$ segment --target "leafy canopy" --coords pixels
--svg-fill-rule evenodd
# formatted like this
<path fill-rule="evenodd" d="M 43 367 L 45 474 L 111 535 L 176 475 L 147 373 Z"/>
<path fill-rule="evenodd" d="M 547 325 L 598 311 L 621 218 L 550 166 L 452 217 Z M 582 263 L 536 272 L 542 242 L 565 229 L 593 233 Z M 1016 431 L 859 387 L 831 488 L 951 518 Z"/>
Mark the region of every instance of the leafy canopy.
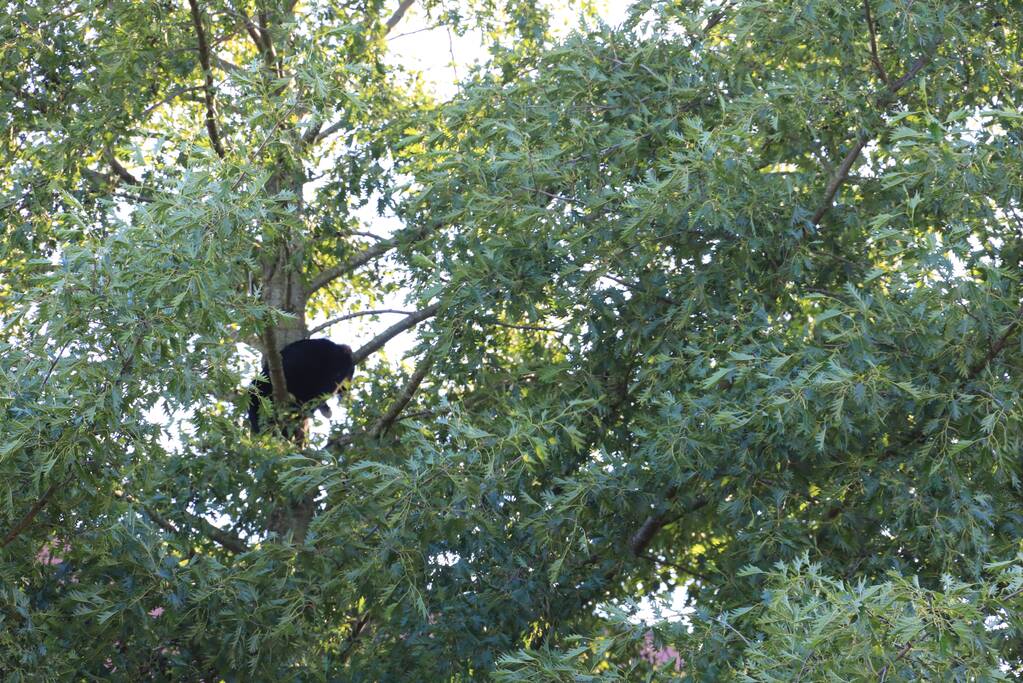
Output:
<path fill-rule="evenodd" d="M 0 8 L 0 77 L 2 250 L 0 254 L 0 667 L 9 680 L 554 680 L 830 680 L 999 680 L 1023 675 L 1021 360 L 1023 8 L 1016 1 L 834 0 L 637 3 L 621 28 L 586 20 L 566 38 L 552 39 L 549 14 L 531 3 L 191 2 L 11 2 Z M 360 349 L 357 382 L 326 436 L 303 444 L 244 431 L 244 386 L 270 330 L 286 340 L 333 316 L 345 318 L 330 333 Z M 409 11 L 453 32 L 479 32 L 490 51 L 450 101 L 438 102 L 387 52 Z M 647 626 L 637 621 L 641 600 L 683 588 L 692 610 Z M 414 329 L 400 363 L 391 340 Z M 406 314 L 375 313 L 404 297 Z M 375 213 L 397 228 L 375 234 Z"/>

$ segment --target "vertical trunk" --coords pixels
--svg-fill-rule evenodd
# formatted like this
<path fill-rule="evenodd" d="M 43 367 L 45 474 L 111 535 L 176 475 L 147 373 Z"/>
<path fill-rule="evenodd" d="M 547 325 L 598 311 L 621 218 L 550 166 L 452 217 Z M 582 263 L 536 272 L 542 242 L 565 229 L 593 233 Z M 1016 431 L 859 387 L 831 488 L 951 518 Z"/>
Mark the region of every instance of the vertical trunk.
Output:
<path fill-rule="evenodd" d="M 275 404 L 279 407 L 287 403 L 280 398 L 290 400 L 284 387 L 278 387 L 283 376 L 279 355 L 272 358 L 270 354 L 278 354 L 282 348 L 307 336 L 308 330 L 305 318 L 305 310 L 308 297 L 301 272 L 305 246 L 300 233 L 287 231 L 274 245 L 263 266 L 263 299 L 266 305 L 290 314 L 264 333 L 266 359 L 271 368 L 271 380 L 274 386 Z M 291 535 L 294 543 L 303 543 L 310 522 L 315 511 L 315 490 L 304 496 L 293 498 L 282 495 L 275 500 L 276 506 L 270 517 L 269 528 L 281 538 Z M 301 173 L 290 172 L 286 161 L 278 160 L 278 167 L 267 184 L 267 191 L 274 195 L 289 184 L 297 197 L 302 197 L 303 178 Z M 300 450 L 304 445 L 305 429 L 296 424 L 284 429 Z M 304 420 L 282 410 L 280 420 Z M 294 211 L 301 212 L 300 204 Z"/>

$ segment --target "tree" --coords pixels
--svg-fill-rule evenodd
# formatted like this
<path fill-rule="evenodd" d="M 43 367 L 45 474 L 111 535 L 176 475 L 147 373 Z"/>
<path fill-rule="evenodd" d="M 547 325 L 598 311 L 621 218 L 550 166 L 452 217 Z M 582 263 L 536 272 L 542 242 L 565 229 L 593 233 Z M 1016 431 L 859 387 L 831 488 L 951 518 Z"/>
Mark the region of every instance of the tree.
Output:
<path fill-rule="evenodd" d="M 655 625 L 653 643 L 680 653 L 682 671 L 695 680 L 992 680 L 1023 672 L 1020 360 L 1023 120 L 1019 112 L 1023 8 L 1016 2 L 859 1 L 638 3 L 622 28 L 592 24 L 557 42 L 533 3 L 423 4 L 433 21 L 486 34 L 491 56 L 447 103 L 434 102 L 386 58 L 386 37 L 412 5 L 189 2 L 187 8 L 155 3 L 13 3 L 3 9 L 4 225 L 0 407 L 0 538 L 3 545 L 0 666 L 9 678 L 412 680 L 623 680 L 678 677 L 675 661 L 651 665 L 649 628 L 633 619 L 639 598 L 683 585 L 694 611 Z M 325 441 L 245 434 L 243 381 L 256 370 L 238 345 L 266 352 L 278 407 L 288 403 L 275 350 L 309 333 L 311 318 L 353 320 L 401 291 L 411 310 L 358 350 L 357 385 Z M 369 237 L 359 210 L 371 204 L 401 224 L 390 236 Z M 375 354 L 401 332 L 415 329 L 416 341 L 398 367 Z"/>

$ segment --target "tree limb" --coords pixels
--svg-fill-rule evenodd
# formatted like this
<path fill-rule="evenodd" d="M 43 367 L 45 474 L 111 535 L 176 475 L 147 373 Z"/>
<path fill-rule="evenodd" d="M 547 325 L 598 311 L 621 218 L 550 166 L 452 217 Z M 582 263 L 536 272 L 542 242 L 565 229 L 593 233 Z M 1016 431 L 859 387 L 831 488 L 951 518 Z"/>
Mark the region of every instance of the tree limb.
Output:
<path fill-rule="evenodd" d="M 641 556 L 660 530 L 684 516 L 700 509 L 710 502 L 708 498 L 697 498 L 682 514 L 669 515 L 667 511 L 649 516 L 629 540 L 629 550 L 637 557 Z M 677 487 L 671 487 L 665 495 L 665 502 L 673 500 L 677 494 Z"/>
<path fill-rule="evenodd" d="M 823 200 L 811 219 L 811 224 L 816 228 L 822 219 L 830 210 L 838 190 L 847 178 L 854 164 L 858 158 L 863 148 L 873 137 L 869 134 L 864 132 L 859 135 L 856 143 L 847 154 L 826 187 Z M 933 54 L 937 47 L 933 50 L 917 59 L 905 74 L 895 82 L 888 84 L 884 96 L 879 99 L 879 105 L 883 107 L 888 105 L 902 88 L 914 78 L 933 58 Z"/>
<path fill-rule="evenodd" d="M 985 357 L 973 365 L 968 372 L 967 379 L 971 380 L 976 378 L 1002 351 L 1006 346 L 1010 340 L 1011 336 L 1019 329 L 1021 321 L 1023 318 L 1023 304 L 1017 311 L 1015 318 L 1009 324 L 1001 336 L 990 347 Z"/>
<path fill-rule="evenodd" d="M 353 353 L 355 364 L 358 365 L 370 355 L 381 348 L 394 337 L 413 327 L 422 321 L 434 316 L 439 308 L 439 304 L 435 303 L 409 316 L 380 333 L 369 342 Z"/>
<path fill-rule="evenodd" d="M 323 271 L 313 277 L 307 289 L 310 294 L 325 286 L 338 277 L 359 267 L 384 254 L 396 246 L 396 240 L 392 239 L 383 240 L 366 248 L 345 261 Z"/>
<path fill-rule="evenodd" d="M 812 217 L 811 224 L 816 227 L 832 206 L 835 195 L 848 176 L 853 165 L 858 158 L 863 148 L 871 138 L 865 133 L 860 135 L 855 145 L 848 152 L 826 187 L 822 203 Z"/>
<path fill-rule="evenodd" d="M 135 186 L 141 185 L 141 181 L 137 178 L 121 164 L 112 151 L 108 146 L 104 152 L 109 164 L 116 175 L 127 184 Z"/>
<path fill-rule="evenodd" d="M 0 541 L 0 548 L 5 547 L 19 536 L 22 531 L 29 526 L 37 515 L 48 502 L 57 489 L 65 484 L 70 477 L 61 481 L 52 483 L 38 500 L 32 505 L 28 511 L 4 536 L 2 541 Z"/>
<path fill-rule="evenodd" d="M 344 315 L 333 318 L 311 329 L 308 333 L 310 337 L 320 331 L 341 322 L 363 316 L 385 314 L 393 314 L 412 315 L 416 311 L 409 311 L 393 309 L 376 309 L 370 310 L 360 311 Z"/>
<path fill-rule="evenodd" d="M 402 19 L 407 11 L 415 1 L 413 0 L 402 0 L 399 6 L 391 17 L 387 21 L 385 25 L 385 35 L 391 31 Z"/>
<path fill-rule="evenodd" d="M 198 5 L 196 0 L 189 0 L 191 15 L 197 38 L 197 46 L 200 64 L 204 75 L 204 90 L 206 109 L 205 121 L 208 134 L 214 149 L 219 157 L 223 158 L 226 154 L 216 122 L 213 78 L 211 69 L 209 48 Z"/>
<path fill-rule="evenodd" d="M 408 404 L 414 396 L 420 385 L 428 373 L 434 361 L 433 356 L 428 353 L 419 364 L 401 392 L 385 413 L 373 426 L 368 433 L 370 437 L 377 438 L 389 429 L 397 419 L 401 412 Z"/>
<path fill-rule="evenodd" d="M 419 364 L 400 393 L 395 399 L 384 414 L 367 430 L 363 433 L 372 438 L 378 438 L 392 426 L 398 419 L 402 411 L 408 404 L 414 396 L 423 380 L 428 373 L 434 361 L 428 352 Z M 348 445 L 356 438 L 357 434 L 346 434 L 330 440 L 329 446 L 335 448 L 342 448 Z"/>
<path fill-rule="evenodd" d="M 204 518 L 185 512 L 184 514 L 189 518 L 185 523 L 191 528 L 198 531 L 223 547 L 237 554 L 241 554 L 248 551 L 249 547 L 244 541 L 233 534 L 217 527 Z M 155 524 L 166 531 L 176 535 L 181 533 L 181 529 L 176 525 L 151 507 L 130 494 L 121 492 L 114 494 L 118 497 L 140 506 Z"/>
<path fill-rule="evenodd" d="M 274 403 L 280 409 L 289 404 L 290 399 L 283 368 L 283 364 L 276 338 L 276 330 L 269 324 L 262 333 L 262 339 L 264 347 L 264 358 L 268 368 L 269 378 L 272 384 Z"/>
<path fill-rule="evenodd" d="M 870 0 L 863 0 L 864 10 L 869 33 L 870 40 L 871 60 L 881 79 L 886 85 L 889 83 L 889 78 L 880 60 L 877 47 L 875 23 L 873 19 L 870 4 Z"/>

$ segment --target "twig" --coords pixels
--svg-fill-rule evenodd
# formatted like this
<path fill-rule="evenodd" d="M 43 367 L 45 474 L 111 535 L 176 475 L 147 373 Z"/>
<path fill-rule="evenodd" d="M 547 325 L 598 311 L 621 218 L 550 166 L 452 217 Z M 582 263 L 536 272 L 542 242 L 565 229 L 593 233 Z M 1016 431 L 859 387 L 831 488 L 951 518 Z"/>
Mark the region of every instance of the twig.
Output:
<path fill-rule="evenodd" d="M 226 154 L 222 143 L 215 116 L 215 104 L 213 88 L 213 79 L 208 46 L 199 8 L 196 0 L 189 0 L 192 20 L 196 31 L 199 57 L 204 76 L 204 90 L 206 109 L 205 121 L 208 134 L 214 149 L 219 157 L 223 158 Z"/>

